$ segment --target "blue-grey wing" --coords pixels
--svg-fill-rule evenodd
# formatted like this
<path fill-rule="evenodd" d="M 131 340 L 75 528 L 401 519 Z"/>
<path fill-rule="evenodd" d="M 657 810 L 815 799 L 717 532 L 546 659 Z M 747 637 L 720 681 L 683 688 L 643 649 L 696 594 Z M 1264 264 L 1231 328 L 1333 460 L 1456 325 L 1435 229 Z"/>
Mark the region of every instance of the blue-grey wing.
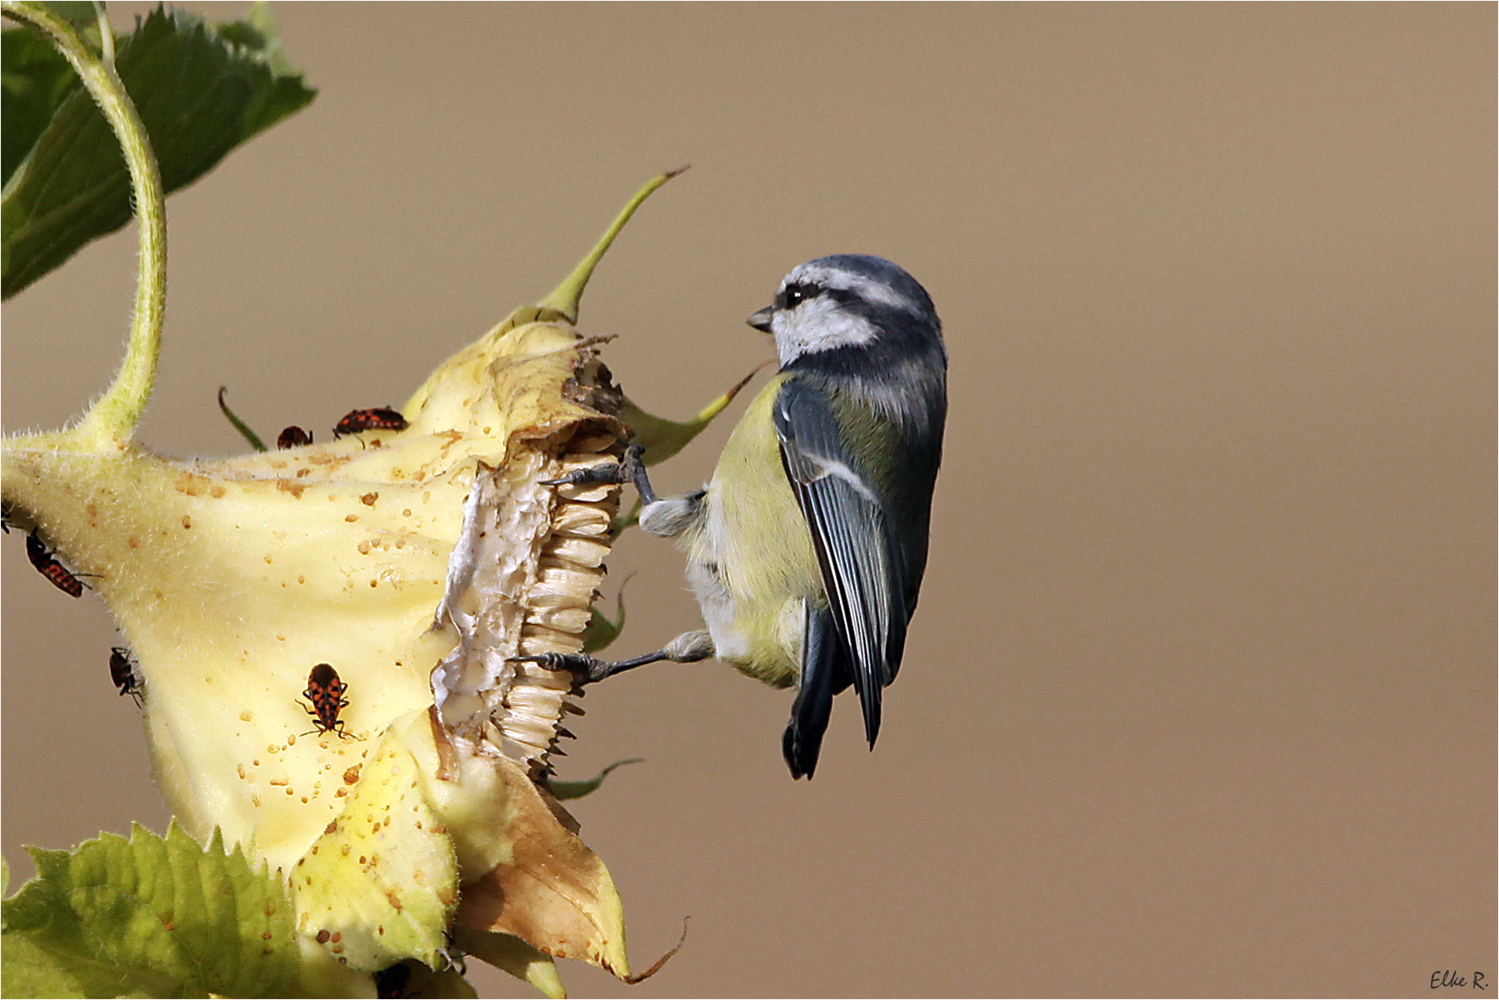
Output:
<path fill-rule="evenodd" d="M 827 398 L 815 384 L 802 379 L 788 379 L 777 397 L 773 418 L 785 470 L 811 534 L 826 595 L 851 680 L 861 699 L 867 738 L 872 746 L 878 733 L 882 688 L 892 680 L 899 665 L 909 613 L 905 598 L 904 560 L 892 535 L 883 501 L 846 445 L 841 427 Z M 835 684 L 841 671 L 825 669 L 809 671 L 805 648 L 803 683 Z M 803 692 L 798 700 L 809 705 L 822 705 L 836 687 L 827 692 Z"/>

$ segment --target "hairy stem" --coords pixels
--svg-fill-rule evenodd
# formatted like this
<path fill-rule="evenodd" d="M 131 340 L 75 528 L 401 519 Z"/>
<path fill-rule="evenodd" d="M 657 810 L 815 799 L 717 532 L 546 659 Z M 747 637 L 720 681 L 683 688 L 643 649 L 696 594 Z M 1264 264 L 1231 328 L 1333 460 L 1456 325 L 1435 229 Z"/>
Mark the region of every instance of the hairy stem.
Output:
<path fill-rule="evenodd" d="M 153 388 L 164 316 L 166 281 L 166 229 L 163 186 L 158 165 L 139 115 L 114 67 L 112 33 L 97 3 L 105 59 L 91 50 L 68 22 L 60 20 L 40 4 L 4 0 L 0 7 L 5 15 L 42 31 L 73 67 L 118 138 L 129 174 L 138 226 L 138 272 L 134 314 L 124 360 L 111 386 L 96 400 L 70 436 L 87 449 L 100 449 L 133 436 Z"/>

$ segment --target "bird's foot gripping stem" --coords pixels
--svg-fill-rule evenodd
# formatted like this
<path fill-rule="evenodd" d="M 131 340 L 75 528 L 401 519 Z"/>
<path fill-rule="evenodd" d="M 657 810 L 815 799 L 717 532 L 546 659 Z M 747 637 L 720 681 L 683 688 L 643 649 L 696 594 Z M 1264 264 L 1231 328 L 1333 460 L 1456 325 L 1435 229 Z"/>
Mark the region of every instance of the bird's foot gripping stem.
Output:
<path fill-rule="evenodd" d="M 642 457 L 644 448 L 637 444 L 628 445 L 622 460 L 617 463 L 606 463 L 575 470 L 557 479 L 541 481 L 545 485 L 580 485 L 585 486 L 609 484 L 613 485 L 634 484 L 644 504 L 656 502 L 657 497 L 650 483 Z"/>
<path fill-rule="evenodd" d="M 571 671 L 579 685 L 594 683 L 633 668 L 658 661 L 693 662 L 711 657 L 714 651 L 711 638 L 706 631 L 694 631 L 680 635 L 661 650 L 620 661 L 606 661 L 585 653 L 544 653 L 510 658 L 511 662 L 535 662 L 546 668 Z"/>

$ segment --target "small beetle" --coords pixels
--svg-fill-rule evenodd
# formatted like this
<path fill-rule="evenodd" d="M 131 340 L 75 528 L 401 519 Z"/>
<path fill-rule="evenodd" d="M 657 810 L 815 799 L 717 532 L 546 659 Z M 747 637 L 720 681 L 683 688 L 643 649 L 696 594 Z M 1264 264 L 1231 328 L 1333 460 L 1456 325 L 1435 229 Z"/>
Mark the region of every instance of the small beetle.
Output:
<path fill-rule="evenodd" d="M 404 430 L 408 425 L 402 414 L 393 408 L 382 407 L 353 410 L 340 419 L 333 431 L 335 438 L 368 430 L 384 430 L 397 431 Z"/>
<path fill-rule="evenodd" d="M 350 704 L 345 696 L 349 687 L 340 678 L 335 668 L 326 663 L 319 663 L 310 671 L 307 688 L 302 694 L 311 701 L 311 706 L 303 705 L 315 721 L 315 729 L 304 735 L 321 734 L 335 732 L 340 738 L 358 738 L 344 730 L 345 722 L 339 719 L 339 711 Z"/>
<path fill-rule="evenodd" d="M 27 537 L 27 555 L 32 565 L 57 588 L 75 598 L 81 597 L 83 585 L 77 577 L 58 562 L 40 539 L 36 532 L 32 531 Z"/>
<path fill-rule="evenodd" d="M 139 708 L 143 707 L 143 697 L 141 685 L 135 671 L 136 666 L 127 647 L 112 647 L 109 665 L 112 681 L 119 689 L 119 695 L 131 695 Z"/>
<path fill-rule="evenodd" d="M 401 998 L 410 996 L 410 990 L 412 971 L 406 964 L 397 964 L 375 972 L 374 977 L 378 998 Z"/>
<path fill-rule="evenodd" d="M 296 425 L 285 427 L 277 437 L 277 450 L 284 450 L 300 446 L 311 444 L 313 440 L 312 434 Z"/>

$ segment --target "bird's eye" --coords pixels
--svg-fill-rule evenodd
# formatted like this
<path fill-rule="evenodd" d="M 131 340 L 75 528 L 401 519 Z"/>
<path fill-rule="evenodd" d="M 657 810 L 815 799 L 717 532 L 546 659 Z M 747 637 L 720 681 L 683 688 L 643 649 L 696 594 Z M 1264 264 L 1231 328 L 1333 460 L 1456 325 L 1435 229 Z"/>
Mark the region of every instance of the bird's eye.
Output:
<path fill-rule="evenodd" d="M 776 308 L 781 309 L 793 309 L 809 296 L 807 289 L 800 285 L 790 285 L 783 289 L 777 297 Z"/>

